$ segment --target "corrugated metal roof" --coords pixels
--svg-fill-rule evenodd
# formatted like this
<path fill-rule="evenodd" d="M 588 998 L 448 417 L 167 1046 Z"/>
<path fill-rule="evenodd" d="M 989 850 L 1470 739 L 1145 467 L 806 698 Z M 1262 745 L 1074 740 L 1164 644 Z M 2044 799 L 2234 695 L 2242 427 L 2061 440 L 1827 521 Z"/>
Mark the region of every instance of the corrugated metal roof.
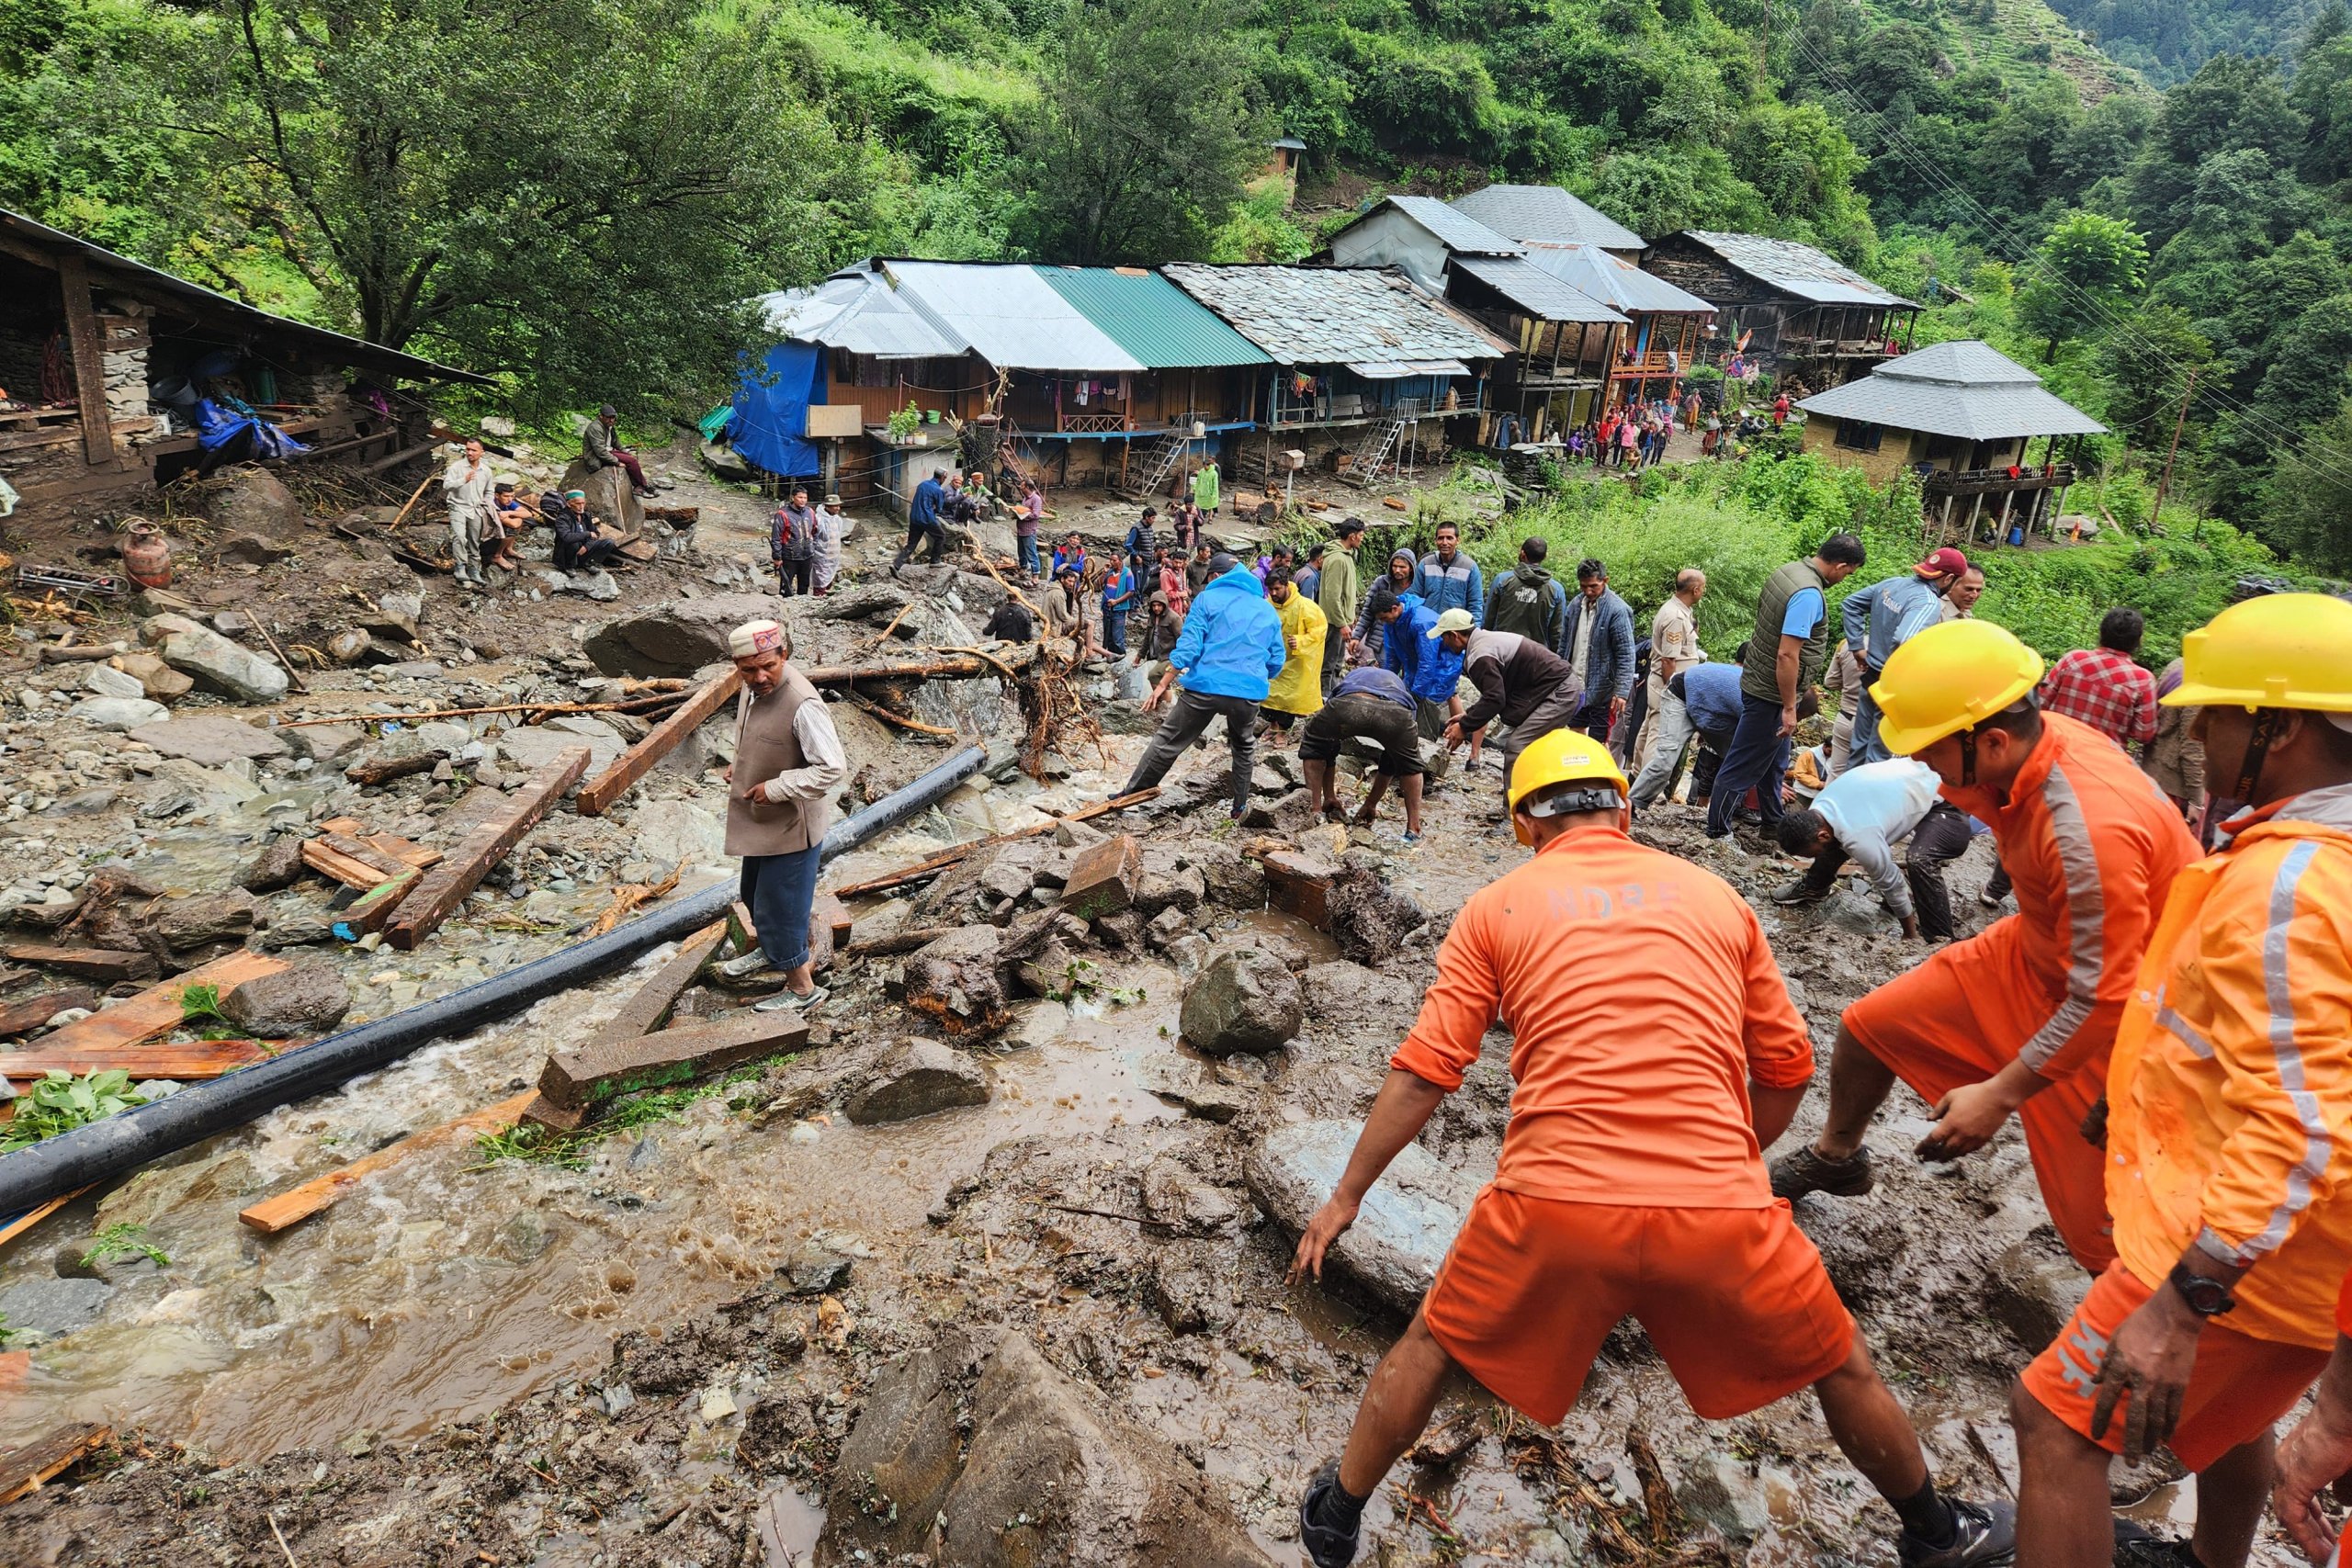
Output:
<path fill-rule="evenodd" d="M 1597 245 L 1530 245 L 1527 261 L 1583 293 L 1625 312 L 1711 313 L 1716 307 Z"/>
<path fill-rule="evenodd" d="M 1278 365 L 1315 365 L 1426 359 L 1492 360 L 1510 349 L 1461 312 L 1420 291 L 1395 269 L 1170 264 L 1161 272 L 1269 354 Z"/>
<path fill-rule="evenodd" d="M 1504 256 L 1520 254 L 1522 249 L 1520 243 L 1434 197 L 1392 194 L 1380 204 L 1393 206 L 1430 231 L 1453 252 L 1462 254 Z"/>
<path fill-rule="evenodd" d="M 1769 284 L 1809 300 L 1823 303 L 1916 306 L 1813 247 L 1792 241 L 1763 236 L 1690 230 L 1683 232 L 1732 265 Z"/>
<path fill-rule="evenodd" d="M 1601 324 L 1626 324 L 1628 319 L 1614 309 L 1570 285 L 1525 257 L 1456 256 L 1451 259 L 1450 266 L 1491 287 L 1528 314 L 1543 321 Z"/>
<path fill-rule="evenodd" d="M 931 322 L 999 369 L 1134 372 L 1147 367 L 1082 314 L 1028 265 L 888 260 L 883 264 L 906 298 Z"/>
<path fill-rule="evenodd" d="M 2035 374 L 1980 342 L 1972 340 L 1938 344 L 1885 363 L 1866 377 L 1804 400 L 1796 405 L 1810 413 L 1977 441 L 2038 435 L 2105 433 L 2106 427 L 2045 389 Z"/>
<path fill-rule="evenodd" d="M 1611 249 L 1638 251 L 1645 246 L 1642 237 L 1562 188 L 1554 186 L 1494 184 L 1456 198 L 1451 205 L 1455 210 L 1511 239 L 1526 243 L 1594 244 Z"/>
<path fill-rule="evenodd" d="M 1159 274 L 1139 269 L 1041 266 L 1034 269 L 1044 281 L 1103 333 L 1148 368 L 1215 367 L 1270 364 L 1266 354 L 1196 300 Z"/>
<path fill-rule="evenodd" d="M 759 299 L 769 328 L 793 339 L 812 342 L 874 358 L 902 359 L 959 356 L 966 346 L 944 333 L 891 286 L 888 277 L 865 266 L 844 269 L 811 288 L 779 291 Z"/>

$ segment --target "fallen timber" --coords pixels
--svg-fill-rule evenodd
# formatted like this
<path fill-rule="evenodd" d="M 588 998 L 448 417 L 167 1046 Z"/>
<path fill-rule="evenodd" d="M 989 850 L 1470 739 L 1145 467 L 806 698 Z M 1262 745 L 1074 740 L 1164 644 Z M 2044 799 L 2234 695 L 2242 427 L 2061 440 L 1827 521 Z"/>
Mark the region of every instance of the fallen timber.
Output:
<path fill-rule="evenodd" d="M 586 768 L 592 751 L 585 746 L 568 748 L 535 774 L 501 812 L 470 831 L 441 863 L 425 872 L 383 930 L 389 944 L 408 952 L 450 917 L 482 879 L 558 802 Z"/>
<path fill-rule="evenodd" d="M 360 1074 L 377 1070 L 426 1045 L 512 1015 L 539 999 L 611 973 L 658 945 L 689 935 L 724 916 L 738 889 L 723 881 L 599 938 L 573 945 L 417 1007 L 335 1033 L 264 1062 L 0 1157 L 0 1214 L 13 1214 L 124 1172 L 246 1122 L 272 1109 L 325 1091 Z M 959 751 L 900 790 L 837 823 L 822 843 L 820 860 L 831 860 L 929 807 L 986 764 L 984 747 Z"/>
<path fill-rule="evenodd" d="M 1118 796 L 1007 833 L 993 835 L 954 847 L 911 865 L 867 880 L 830 889 L 831 896 L 839 898 L 888 890 L 942 873 L 975 852 L 1049 831 L 1066 822 L 1080 822 L 1151 799 L 1160 794 L 1158 786 Z"/>
<path fill-rule="evenodd" d="M 574 807 L 582 816 L 599 816 L 738 693 L 741 687 L 741 673 L 733 670 L 707 684 L 580 790 Z"/>

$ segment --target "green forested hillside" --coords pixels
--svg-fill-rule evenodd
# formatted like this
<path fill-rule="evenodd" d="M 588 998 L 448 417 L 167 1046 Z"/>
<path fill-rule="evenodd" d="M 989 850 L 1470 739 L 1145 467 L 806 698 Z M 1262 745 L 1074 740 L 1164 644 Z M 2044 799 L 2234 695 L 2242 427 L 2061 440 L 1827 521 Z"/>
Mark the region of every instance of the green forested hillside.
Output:
<path fill-rule="evenodd" d="M 2322 0 L 2057 0 L 2058 8 L 2072 24 L 2090 34 L 2106 54 L 2161 85 L 2169 85 L 2191 75 L 2205 61 L 2219 53 L 2287 54 L 2323 7 Z"/>

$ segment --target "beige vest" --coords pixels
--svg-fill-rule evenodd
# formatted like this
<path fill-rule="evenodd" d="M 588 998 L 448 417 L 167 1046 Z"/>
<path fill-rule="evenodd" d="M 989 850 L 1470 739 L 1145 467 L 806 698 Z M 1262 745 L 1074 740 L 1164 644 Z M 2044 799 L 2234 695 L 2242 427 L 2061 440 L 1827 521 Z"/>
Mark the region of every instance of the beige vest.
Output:
<path fill-rule="evenodd" d="M 766 781 L 808 764 L 793 727 L 795 717 L 802 704 L 822 701 L 816 690 L 799 672 L 787 665 L 779 686 L 764 697 L 755 697 L 746 689 L 739 699 L 736 741 L 724 851 L 734 856 L 766 856 L 796 853 L 821 841 L 831 815 L 830 799 L 791 800 L 775 804 L 742 800 L 740 792 L 754 780 Z"/>

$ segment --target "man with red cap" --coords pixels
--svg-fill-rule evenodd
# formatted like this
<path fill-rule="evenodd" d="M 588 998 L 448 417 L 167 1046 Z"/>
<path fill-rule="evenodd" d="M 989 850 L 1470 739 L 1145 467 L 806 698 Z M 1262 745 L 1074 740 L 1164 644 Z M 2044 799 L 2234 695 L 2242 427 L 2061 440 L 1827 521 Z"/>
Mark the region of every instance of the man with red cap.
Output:
<path fill-rule="evenodd" d="M 1849 594 L 1842 605 L 1843 632 L 1849 647 L 1861 668 L 1862 688 L 1853 723 L 1848 767 L 1888 761 L 1894 755 L 1878 739 L 1880 712 L 1869 691 L 1894 650 L 1924 628 L 1940 624 L 1943 592 L 1970 569 L 1963 553 L 1946 546 L 1935 550 L 1905 574 L 1900 574 Z"/>

